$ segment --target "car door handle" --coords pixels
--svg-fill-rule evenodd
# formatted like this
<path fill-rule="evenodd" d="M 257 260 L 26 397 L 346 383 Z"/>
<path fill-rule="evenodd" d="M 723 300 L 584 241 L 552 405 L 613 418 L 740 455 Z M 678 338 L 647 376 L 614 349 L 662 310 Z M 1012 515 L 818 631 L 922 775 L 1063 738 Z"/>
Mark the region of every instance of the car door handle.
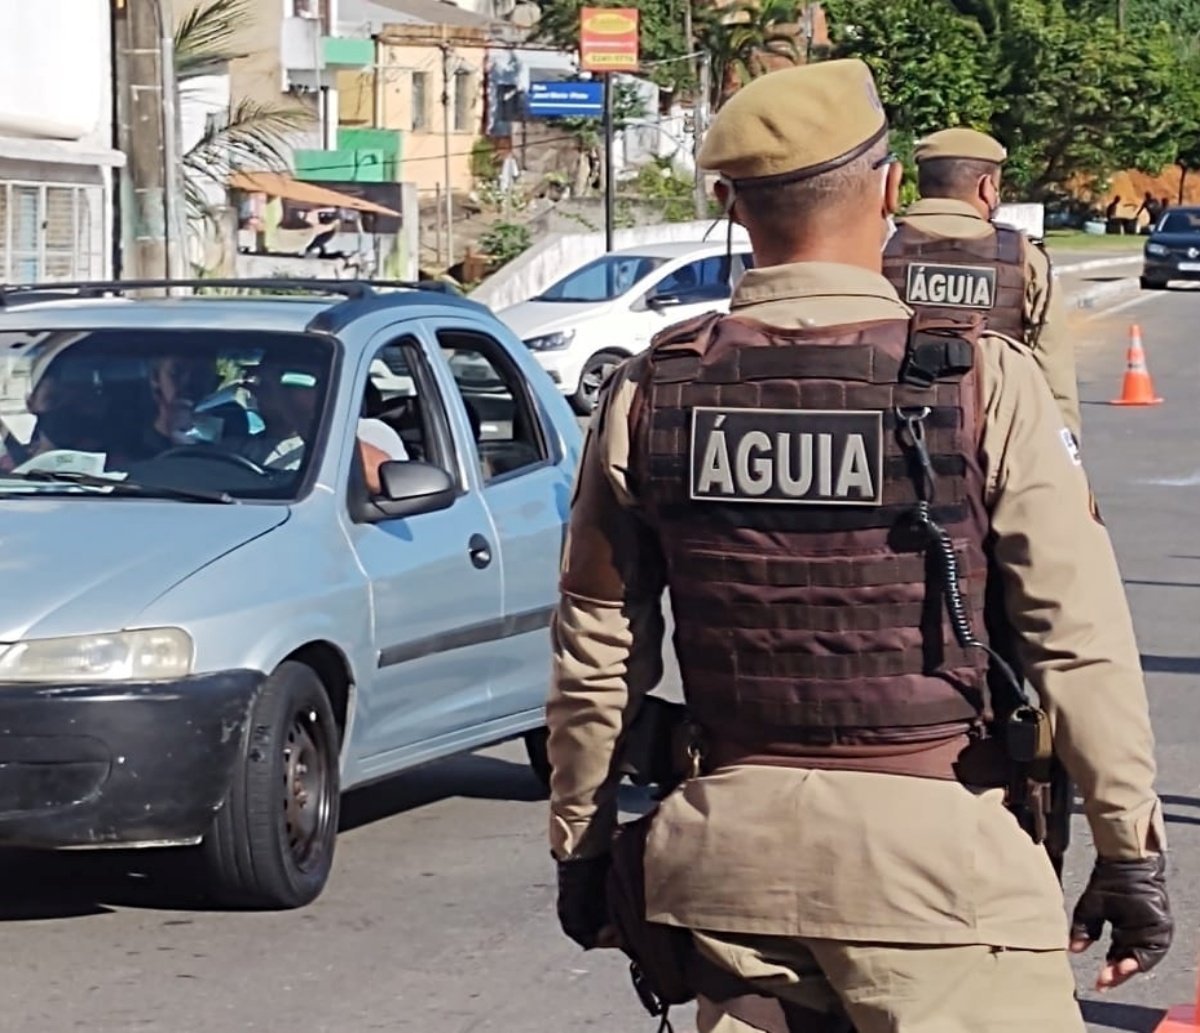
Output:
<path fill-rule="evenodd" d="M 482 535 L 475 534 L 470 537 L 468 545 L 468 553 L 472 563 L 477 569 L 483 569 L 490 565 L 492 558 L 492 552 L 490 544 Z"/>

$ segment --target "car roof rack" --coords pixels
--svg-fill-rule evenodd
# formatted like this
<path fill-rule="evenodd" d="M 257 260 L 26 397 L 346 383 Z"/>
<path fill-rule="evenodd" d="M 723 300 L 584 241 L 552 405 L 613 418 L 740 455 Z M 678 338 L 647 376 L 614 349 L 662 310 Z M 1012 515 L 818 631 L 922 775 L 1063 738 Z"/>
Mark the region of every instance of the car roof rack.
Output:
<path fill-rule="evenodd" d="M 421 290 L 462 296 L 450 283 L 432 280 L 407 281 L 403 280 L 335 280 L 311 278 L 282 278 L 217 278 L 55 282 L 23 284 L 0 284 L 0 308 L 11 307 L 16 304 L 40 301 L 73 300 L 123 294 L 135 290 L 188 288 L 238 288 L 286 292 L 304 291 L 342 296 L 349 300 L 359 300 L 381 296 L 375 288 Z"/>

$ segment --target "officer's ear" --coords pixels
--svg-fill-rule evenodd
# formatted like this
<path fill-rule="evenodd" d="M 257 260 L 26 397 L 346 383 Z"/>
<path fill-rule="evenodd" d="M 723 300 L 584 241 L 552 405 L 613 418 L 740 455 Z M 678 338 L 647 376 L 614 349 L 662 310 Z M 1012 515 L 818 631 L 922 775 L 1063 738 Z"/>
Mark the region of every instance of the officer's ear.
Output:
<path fill-rule="evenodd" d="M 886 166 L 885 171 L 883 193 L 883 213 L 885 217 L 892 216 L 899 210 L 904 168 L 901 162 L 895 161 Z"/>
<path fill-rule="evenodd" d="M 994 211 L 1000 204 L 999 193 L 999 172 L 980 177 L 978 193 L 980 199 L 989 211 Z"/>
<path fill-rule="evenodd" d="M 736 198 L 734 189 L 732 184 L 722 176 L 718 178 L 714 184 L 714 194 L 722 211 L 730 222 L 742 224 L 736 212 Z"/>

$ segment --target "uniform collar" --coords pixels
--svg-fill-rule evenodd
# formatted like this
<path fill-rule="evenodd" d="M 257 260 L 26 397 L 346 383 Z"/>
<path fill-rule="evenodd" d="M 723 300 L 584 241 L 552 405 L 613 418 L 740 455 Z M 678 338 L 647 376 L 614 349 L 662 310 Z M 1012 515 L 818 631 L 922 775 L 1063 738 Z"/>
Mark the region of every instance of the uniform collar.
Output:
<path fill-rule="evenodd" d="M 777 301 L 802 300 L 826 297 L 846 298 L 853 297 L 872 297 L 903 306 L 895 289 L 882 275 L 857 266 L 823 262 L 804 262 L 750 269 L 744 273 L 733 293 L 730 308 L 735 309 Z"/>
<path fill-rule="evenodd" d="M 966 217 L 984 223 L 989 221 L 967 202 L 945 198 L 924 198 L 918 200 L 909 206 L 906 212 L 906 216 L 932 216 L 937 215 Z"/>

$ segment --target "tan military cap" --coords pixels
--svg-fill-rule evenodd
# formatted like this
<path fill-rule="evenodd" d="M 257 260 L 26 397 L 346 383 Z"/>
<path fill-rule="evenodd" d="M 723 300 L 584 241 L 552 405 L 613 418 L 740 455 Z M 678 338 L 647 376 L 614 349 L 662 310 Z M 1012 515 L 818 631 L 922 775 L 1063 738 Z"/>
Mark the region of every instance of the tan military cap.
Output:
<path fill-rule="evenodd" d="M 917 142 L 914 153 L 917 164 L 932 159 L 945 158 L 975 160 L 1001 164 L 1007 159 L 1007 151 L 999 142 L 987 134 L 965 127 L 957 127 L 936 132 Z"/>
<path fill-rule="evenodd" d="M 719 111 L 705 137 L 697 160 L 702 168 L 716 171 L 735 183 L 776 178 L 783 182 L 811 177 L 849 162 L 872 147 L 887 131 L 886 117 L 868 66 L 855 58 L 789 68 L 760 76 L 741 89 Z"/>

